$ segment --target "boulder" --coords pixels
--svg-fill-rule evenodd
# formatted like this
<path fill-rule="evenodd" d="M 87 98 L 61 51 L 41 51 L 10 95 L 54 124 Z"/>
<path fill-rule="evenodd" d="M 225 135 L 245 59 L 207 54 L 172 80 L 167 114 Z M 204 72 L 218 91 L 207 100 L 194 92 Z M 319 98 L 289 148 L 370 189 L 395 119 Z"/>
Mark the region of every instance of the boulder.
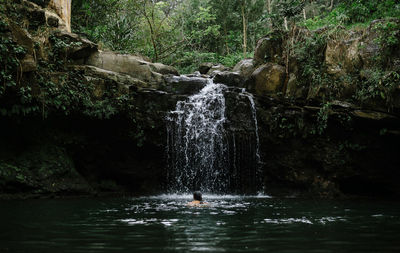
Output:
<path fill-rule="evenodd" d="M 325 65 L 326 63 L 328 73 L 339 77 L 351 73 L 358 72 L 363 69 L 368 69 L 375 68 L 377 64 L 377 58 L 386 57 L 381 52 L 381 47 L 379 41 L 380 36 L 383 36 L 377 27 L 388 22 L 388 20 L 374 20 L 367 29 L 362 32 L 343 30 L 343 38 L 336 40 L 332 40 L 328 41 L 325 53 Z M 390 19 L 391 22 L 400 23 L 399 19 Z M 395 57 L 400 55 L 392 55 L 389 57 Z M 386 62 L 387 59 L 382 59 L 382 62 Z"/>
<path fill-rule="evenodd" d="M 213 65 L 213 63 L 206 62 L 208 63 L 201 63 L 199 67 L 199 70 L 200 74 L 207 74 L 207 73 L 211 68 Z"/>
<path fill-rule="evenodd" d="M 360 42 L 360 34 L 352 33 L 349 39 L 343 40 L 332 40 L 328 41 L 327 46 L 325 53 L 325 61 L 327 68 L 327 72 L 338 77 L 343 76 L 348 73 L 352 73 L 360 69 L 362 65 L 362 59 L 360 55 L 359 48 Z"/>
<path fill-rule="evenodd" d="M 253 72 L 252 77 L 254 87 L 248 87 L 252 90 L 253 88 L 257 95 L 266 95 L 275 94 L 281 92 L 283 88 L 285 77 L 285 68 L 279 65 L 271 63 L 266 63 L 258 68 Z"/>
<path fill-rule="evenodd" d="M 153 71 L 157 73 L 164 74 L 162 75 L 170 74 L 175 75 L 179 75 L 179 72 L 174 67 L 167 65 L 165 65 L 161 63 L 148 63 L 152 70 Z"/>
<path fill-rule="evenodd" d="M 226 84 L 224 85 L 230 86 L 243 87 L 244 85 L 244 78 L 237 72 L 224 71 L 222 72 L 217 72 L 215 76 L 214 77 L 214 82 L 219 83 Z"/>
<path fill-rule="evenodd" d="M 290 73 L 288 82 L 287 87 L 286 94 L 288 97 L 298 99 L 304 97 L 304 95 L 302 95 L 306 92 L 304 87 L 300 87 L 296 75 L 292 73 Z"/>
<path fill-rule="evenodd" d="M 181 95 L 190 95 L 194 94 L 198 92 L 207 85 L 208 79 L 201 77 L 190 77 L 182 75 L 183 76 L 175 76 L 167 75 L 169 76 L 164 76 L 165 84 L 161 89 L 162 90 L 167 92 L 176 94 Z"/>
<path fill-rule="evenodd" d="M 221 72 L 224 71 L 228 71 L 229 69 L 229 68 L 221 64 L 216 64 L 218 65 L 214 65 L 208 70 L 209 71 L 205 74 L 213 76 L 215 75 L 217 71 Z"/>
<path fill-rule="evenodd" d="M 248 79 L 254 71 L 256 69 L 256 65 L 254 60 L 252 59 L 244 59 L 237 63 L 233 69 L 234 72 L 237 72 L 246 79 Z"/>
<path fill-rule="evenodd" d="M 164 65 L 160 63 L 152 63 L 148 62 L 137 56 L 112 52 L 99 51 L 93 54 L 86 60 L 86 64 L 90 65 L 107 70 L 119 73 L 127 74 L 135 78 L 150 84 L 151 85 L 161 85 L 165 82 L 162 76 L 166 74 L 170 74 L 174 75 L 178 73 L 176 69 L 172 67 Z"/>
<path fill-rule="evenodd" d="M 130 90 L 134 89 L 135 90 L 146 88 L 160 88 L 158 87 L 154 87 L 149 84 L 137 79 L 130 76 L 131 75 L 117 73 L 115 72 L 106 70 L 92 66 L 82 65 L 75 65 L 70 67 L 73 70 L 84 72 L 83 73 L 87 81 L 90 81 L 94 83 L 104 83 L 104 81 L 113 81 L 117 83 L 120 91 L 126 91 L 123 93 L 127 93 L 127 88 Z M 133 86 L 134 88 L 130 87 Z"/>

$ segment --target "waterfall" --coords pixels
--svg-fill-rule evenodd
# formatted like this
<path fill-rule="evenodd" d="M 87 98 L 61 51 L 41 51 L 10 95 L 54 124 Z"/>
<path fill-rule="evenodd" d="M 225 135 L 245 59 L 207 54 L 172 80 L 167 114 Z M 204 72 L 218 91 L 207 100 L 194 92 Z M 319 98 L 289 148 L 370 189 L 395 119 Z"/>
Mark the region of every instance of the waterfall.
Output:
<path fill-rule="evenodd" d="M 223 91 L 227 86 L 215 83 L 209 78 L 207 85 L 197 94 L 191 96 L 185 101 L 179 101 L 174 111 L 169 112 L 167 120 L 169 159 L 168 179 L 171 191 L 189 192 L 197 189 L 208 192 L 221 192 L 226 188 L 227 170 L 225 155 L 226 151 L 224 143 L 225 101 Z"/>
<path fill-rule="evenodd" d="M 254 99 L 252 94 L 247 92 L 243 89 L 242 92 L 242 94 L 246 96 L 249 100 L 251 106 L 251 110 L 253 119 L 255 132 L 256 140 L 256 160 L 258 166 L 260 162 L 259 144 L 260 146 L 259 141 L 258 126 L 256 109 Z"/>
<path fill-rule="evenodd" d="M 244 91 L 236 92 L 230 92 L 229 100 L 233 107 L 241 109 L 245 108 L 245 115 L 239 119 L 227 119 L 227 115 L 233 114 L 226 112 L 226 101 L 225 94 L 229 92 L 227 86 L 218 83 L 214 83 L 212 79 L 208 79 L 207 85 L 198 93 L 188 97 L 186 100 L 177 102 L 175 110 L 171 111 L 167 114 L 167 158 L 168 168 L 167 172 L 168 190 L 172 192 L 191 192 L 195 190 L 212 193 L 245 192 L 256 189 L 260 159 L 259 150 L 259 141 L 256 110 L 254 100 L 251 94 Z M 244 122 L 247 126 L 236 126 L 238 121 Z M 241 129 L 241 133 L 237 133 L 236 128 Z M 226 127 L 227 123 L 232 126 Z"/>
<path fill-rule="evenodd" d="M 254 124 L 255 147 L 255 153 L 254 151 L 255 158 L 255 162 L 253 166 L 252 170 L 254 174 L 254 179 L 252 180 L 255 186 L 255 189 L 259 192 L 261 191 L 262 187 L 260 167 L 261 160 L 260 153 L 260 143 L 258 129 L 258 125 L 256 108 L 253 95 L 251 93 L 247 92 L 246 92 L 244 88 L 241 92 L 241 95 L 243 95 L 248 98 L 250 105 L 251 113 Z"/>

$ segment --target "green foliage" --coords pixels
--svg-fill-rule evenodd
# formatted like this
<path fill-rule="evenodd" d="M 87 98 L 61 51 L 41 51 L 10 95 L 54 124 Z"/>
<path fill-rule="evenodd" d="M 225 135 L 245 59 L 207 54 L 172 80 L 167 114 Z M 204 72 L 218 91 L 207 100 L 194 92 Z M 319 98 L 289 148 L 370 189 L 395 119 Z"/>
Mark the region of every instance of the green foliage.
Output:
<path fill-rule="evenodd" d="M 315 33 L 311 36 L 305 37 L 304 40 L 301 40 L 294 44 L 292 49 L 290 51 L 293 57 L 295 57 L 298 62 L 301 63 L 300 68 L 300 76 L 299 80 L 300 84 L 306 87 L 310 86 L 314 88 L 318 88 L 331 83 L 325 71 L 325 66 L 320 62 L 324 62 L 323 57 L 323 53 L 326 45 L 327 37 L 328 36 L 324 33 L 321 34 Z"/>
<path fill-rule="evenodd" d="M 378 39 L 378 42 L 385 47 L 390 47 L 388 48 L 395 46 L 399 44 L 400 30 L 400 24 L 398 23 L 389 21 L 389 22 L 382 23 L 378 23 L 375 27 L 375 29 L 379 30 L 381 34 L 380 35 Z"/>
<path fill-rule="evenodd" d="M 328 103 L 324 103 L 320 109 L 317 115 L 317 123 L 315 131 L 320 135 L 322 134 L 327 127 L 328 125 L 329 112 L 330 112 L 331 105 L 328 101 Z"/>
<path fill-rule="evenodd" d="M 221 26 L 216 24 L 215 23 L 216 19 L 216 15 L 211 12 L 211 6 L 203 7 L 199 6 L 198 12 L 193 16 L 193 20 L 191 20 L 191 24 L 192 28 L 190 33 L 191 45 L 198 50 L 201 49 L 207 49 L 207 44 L 210 44 L 210 41 L 215 41 L 220 34 L 220 30 Z"/>
<path fill-rule="evenodd" d="M 347 151 L 345 152 L 352 151 L 361 151 L 366 149 L 367 147 L 363 145 L 357 143 L 353 143 L 349 141 L 345 141 L 341 143 L 340 142 L 338 149 L 340 151 Z"/>
<path fill-rule="evenodd" d="M 379 100 L 383 100 L 389 108 L 393 100 L 392 94 L 394 94 L 394 91 L 398 86 L 400 82 L 400 73 L 393 71 L 383 71 L 379 69 L 373 69 L 371 70 L 367 70 L 362 74 L 366 77 L 362 79 L 357 88 L 356 95 L 355 93 L 354 98 L 362 103 L 368 100 L 375 99 Z"/>
<path fill-rule="evenodd" d="M 296 0 L 282 0 L 277 2 L 278 13 L 285 17 L 289 18 L 294 17 L 299 14 L 303 10 L 305 3 L 304 1 Z"/>
<path fill-rule="evenodd" d="M 279 131 L 280 133 L 278 136 L 282 138 L 287 137 L 293 137 L 299 134 L 303 130 L 302 127 L 302 118 L 288 117 L 279 113 L 277 113 L 273 115 L 273 119 L 270 126 L 270 130 Z"/>
<path fill-rule="evenodd" d="M 42 116 L 44 118 L 48 117 L 49 113 L 60 113 L 67 115 L 80 112 L 90 117 L 101 119 L 108 119 L 117 113 L 119 107 L 123 105 L 126 100 L 126 97 L 117 95 L 116 83 L 109 83 L 101 99 L 95 99 L 93 95 L 95 87 L 90 83 L 85 83 L 83 74 L 79 71 L 70 71 L 61 76 L 54 82 L 48 72 L 39 72 L 37 75 L 37 81 L 40 87 L 40 93 L 38 96 L 37 101 L 40 105 Z"/>
<path fill-rule="evenodd" d="M 336 8 L 329 13 L 328 15 L 324 16 L 316 16 L 312 18 L 305 20 L 302 24 L 311 30 L 315 30 L 322 27 L 327 26 L 331 26 L 344 25 L 348 23 L 349 21 L 349 17 L 346 12 L 346 8 L 345 7 L 341 5 Z"/>
<path fill-rule="evenodd" d="M 0 160 L 0 179 L 7 181 L 15 181 L 20 183 L 24 183 L 26 180 L 27 179 L 26 174 L 26 170 L 17 166 L 10 164 Z M 1 184 L 1 180 L 0 182 Z"/>
<path fill-rule="evenodd" d="M 380 47 L 380 53 L 376 60 L 380 65 L 383 70 L 386 66 L 397 65 L 387 61 L 392 58 L 391 55 L 396 51 L 400 50 L 400 21 L 398 20 L 396 21 L 390 21 L 377 23 L 374 28 L 379 34 L 376 40 Z M 397 70 L 400 70 L 400 68 L 397 66 Z"/>
<path fill-rule="evenodd" d="M 280 110 L 272 111 L 271 115 L 269 115 L 269 128 L 270 132 L 274 132 L 275 135 L 281 138 L 288 138 L 297 137 L 306 138 L 310 136 L 317 136 L 322 135 L 328 126 L 328 120 L 330 115 L 331 107 L 331 103 L 327 102 L 328 103 L 322 103 L 320 108 L 318 112 L 312 114 L 312 118 L 316 120 L 311 121 L 307 114 L 308 113 L 291 111 L 286 112 Z M 352 119 L 347 117 L 346 120 L 349 121 Z"/>
<path fill-rule="evenodd" d="M 393 0 L 385 0 L 381 1 L 369 0 L 357 0 L 355 1 L 344 1 L 331 11 L 304 21 L 303 23 L 308 29 L 313 30 L 326 26 L 332 26 L 343 25 L 349 27 L 356 25 L 359 26 L 367 26 L 372 20 L 391 17 L 395 17 L 400 18 L 400 2 Z"/>
<path fill-rule="evenodd" d="M 2 66 L 0 73 L 0 98 L 4 93 L 8 89 L 14 88 L 17 84 L 19 80 L 19 74 L 20 62 L 19 60 L 23 58 L 26 52 L 26 49 L 18 45 L 13 41 L 11 37 L 4 33 L 0 33 L 0 66 Z M 8 30 L 8 25 L 4 20 L 0 19 L 0 32 Z"/>
<path fill-rule="evenodd" d="M 52 61 L 58 63 L 62 62 L 66 63 L 68 60 L 67 61 L 69 51 L 71 48 L 76 47 L 81 45 L 81 42 L 77 42 L 65 41 L 61 39 L 54 35 L 50 35 L 49 40 L 52 44 L 52 49 L 49 53 L 49 57 L 50 56 Z"/>

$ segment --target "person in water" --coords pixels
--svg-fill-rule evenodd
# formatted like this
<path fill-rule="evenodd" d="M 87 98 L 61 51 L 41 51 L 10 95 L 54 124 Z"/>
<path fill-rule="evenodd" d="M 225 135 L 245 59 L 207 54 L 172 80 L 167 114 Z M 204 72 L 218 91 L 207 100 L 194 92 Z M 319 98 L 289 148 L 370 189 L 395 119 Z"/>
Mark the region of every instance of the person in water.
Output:
<path fill-rule="evenodd" d="M 190 202 L 186 205 L 191 206 L 206 206 L 210 205 L 208 203 L 203 201 L 202 197 L 202 193 L 199 191 L 195 191 L 193 194 L 193 201 Z"/>

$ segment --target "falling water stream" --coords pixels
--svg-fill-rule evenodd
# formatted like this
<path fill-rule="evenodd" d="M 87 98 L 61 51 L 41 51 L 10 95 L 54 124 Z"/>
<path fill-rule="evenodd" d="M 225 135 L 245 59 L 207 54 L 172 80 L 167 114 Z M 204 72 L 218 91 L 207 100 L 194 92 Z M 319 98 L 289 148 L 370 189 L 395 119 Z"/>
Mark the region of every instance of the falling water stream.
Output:
<path fill-rule="evenodd" d="M 227 122 L 226 113 L 226 100 L 224 94 L 228 87 L 222 84 L 214 83 L 212 79 L 208 79 L 207 85 L 198 93 L 193 95 L 182 101 L 178 101 L 175 110 L 169 112 L 167 119 L 167 134 L 168 172 L 169 192 L 175 192 L 186 193 L 195 190 L 200 190 L 204 192 L 221 193 L 228 193 L 233 186 L 236 179 L 237 170 L 242 168 L 237 168 L 239 158 L 237 157 L 238 149 L 236 145 L 235 134 L 229 134 L 225 128 Z M 237 93 L 238 95 L 247 97 L 251 113 L 251 118 L 253 122 L 256 139 L 255 140 L 255 150 L 251 150 L 253 143 L 248 143 L 249 139 L 242 141 L 245 145 L 240 146 L 242 150 L 247 149 L 254 153 L 255 161 L 253 162 L 246 160 L 247 164 L 259 164 L 260 160 L 259 149 L 259 142 L 255 103 L 251 94 L 244 91 L 244 89 Z M 233 141 L 233 147 L 229 146 L 229 136 L 232 135 Z M 254 168 L 253 175 L 249 177 L 255 177 L 257 173 L 257 168 Z M 251 153 L 248 157 L 254 157 Z M 240 154 L 244 154 L 243 150 Z"/>

